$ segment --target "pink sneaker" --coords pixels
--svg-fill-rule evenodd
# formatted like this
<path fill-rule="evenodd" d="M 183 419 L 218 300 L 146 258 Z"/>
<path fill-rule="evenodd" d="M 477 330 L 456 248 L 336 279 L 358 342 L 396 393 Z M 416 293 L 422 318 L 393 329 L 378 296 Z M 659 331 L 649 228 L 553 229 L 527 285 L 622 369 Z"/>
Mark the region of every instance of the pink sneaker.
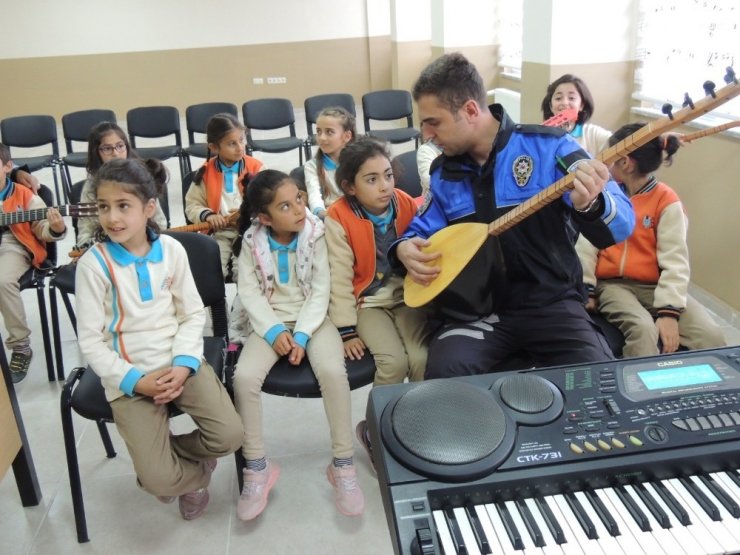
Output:
<path fill-rule="evenodd" d="M 363 492 L 360 488 L 357 478 L 356 470 L 354 465 L 343 466 L 338 468 L 331 463 L 327 468 L 327 476 L 328 480 L 335 490 L 335 502 L 339 511 L 346 516 L 358 516 L 363 513 L 365 504 Z"/>
<path fill-rule="evenodd" d="M 278 465 L 271 461 L 267 461 L 267 465 L 265 469 L 260 471 L 256 471 L 245 468 L 243 470 L 244 477 L 243 488 L 237 507 L 237 517 L 243 521 L 248 521 L 254 519 L 262 513 L 266 506 L 269 492 L 275 484 L 280 474 L 280 469 Z"/>

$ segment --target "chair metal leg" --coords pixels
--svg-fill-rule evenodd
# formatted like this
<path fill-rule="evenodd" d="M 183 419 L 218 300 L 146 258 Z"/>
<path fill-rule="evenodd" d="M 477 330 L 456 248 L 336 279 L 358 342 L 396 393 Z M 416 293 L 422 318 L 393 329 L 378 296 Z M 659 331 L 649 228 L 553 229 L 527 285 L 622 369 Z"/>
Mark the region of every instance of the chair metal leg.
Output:
<path fill-rule="evenodd" d="M 75 311 L 67 292 L 60 290 L 58 291 L 62 297 L 66 310 L 74 331 L 74 332 L 77 337 L 77 324 Z"/>
<path fill-rule="evenodd" d="M 64 380 L 64 367 L 59 318 L 56 292 L 56 288 L 52 279 L 49 284 L 49 301 L 51 316 L 52 331 L 54 346 L 54 351 L 56 367 L 57 380 L 61 381 Z"/>
<path fill-rule="evenodd" d="M 72 186 L 71 175 L 69 168 L 69 165 L 62 161 L 59 161 L 59 170 L 63 192 L 65 200 L 68 201 L 70 197 L 71 187 Z"/>
<path fill-rule="evenodd" d="M 107 426 L 105 421 L 96 421 L 99 433 L 105 449 L 107 458 L 114 458 L 117 454 L 113 446 Z"/>
<path fill-rule="evenodd" d="M 237 475 L 238 485 L 238 490 L 241 495 L 243 488 L 243 473 L 242 469 L 246 467 L 246 460 L 242 454 L 241 447 L 234 453 L 235 457 L 235 463 Z"/>
<path fill-rule="evenodd" d="M 78 543 L 84 543 L 89 541 L 80 476 L 78 459 L 76 450 L 71 405 L 71 397 L 73 385 L 81 371 L 77 370 L 71 374 L 69 379 L 64 385 L 61 396 L 61 416 L 71 493 Z"/>
<path fill-rule="evenodd" d="M 45 285 L 42 279 L 36 288 L 43 340 L 47 369 L 48 381 L 55 381 L 54 362 L 52 352 L 51 340 L 47 316 L 45 296 Z"/>

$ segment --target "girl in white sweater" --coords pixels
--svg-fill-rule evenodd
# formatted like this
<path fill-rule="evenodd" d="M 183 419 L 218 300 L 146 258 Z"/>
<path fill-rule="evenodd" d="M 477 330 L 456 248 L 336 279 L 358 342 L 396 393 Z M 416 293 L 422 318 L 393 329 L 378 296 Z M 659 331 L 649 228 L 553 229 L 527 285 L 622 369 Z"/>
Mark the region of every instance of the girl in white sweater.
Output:
<path fill-rule="evenodd" d="M 356 138 L 356 128 L 355 117 L 345 109 L 341 107 L 326 107 L 318 114 L 316 122 L 316 134 L 318 147 L 315 157 L 304 165 L 305 182 L 308 194 L 308 203 L 310 211 L 323 220 L 330 205 L 344 195 L 335 180 L 335 175 L 340 153 L 344 147 Z"/>
<path fill-rule="evenodd" d="M 181 516 L 189 521 L 201 515 L 209 501 L 208 485 L 218 457 L 232 453 L 241 443 L 244 430 L 227 393 L 211 367 L 203 359 L 203 332 L 205 312 L 192 275 L 185 250 L 178 241 L 168 236 L 159 236 L 152 221 L 156 208 L 156 200 L 167 172 L 159 161 L 123 159 L 106 162 L 92 179 L 92 188 L 97 200 L 100 224 L 105 237 L 80 257 L 76 274 L 76 293 L 79 344 L 84 358 L 101 379 L 117 428 L 127 447 L 136 471 L 138 485 L 166 504 L 178 497 Z M 197 429 L 185 435 L 170 435 L 167 405 L 170 401 L 193 418 Z"/>

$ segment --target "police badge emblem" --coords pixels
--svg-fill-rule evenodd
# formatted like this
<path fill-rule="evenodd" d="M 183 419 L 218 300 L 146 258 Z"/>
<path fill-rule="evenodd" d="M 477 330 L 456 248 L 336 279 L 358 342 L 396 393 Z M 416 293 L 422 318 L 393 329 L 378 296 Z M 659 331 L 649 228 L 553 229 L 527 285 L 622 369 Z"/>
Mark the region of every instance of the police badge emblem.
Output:
<path fill-rule="evenodd" d="M 518 187 L 522 188 L 526 186 L 533 171 L 533 159 L 527 155 L 521 155 L 514 160 L 512 168 L 514 177 Z"/>

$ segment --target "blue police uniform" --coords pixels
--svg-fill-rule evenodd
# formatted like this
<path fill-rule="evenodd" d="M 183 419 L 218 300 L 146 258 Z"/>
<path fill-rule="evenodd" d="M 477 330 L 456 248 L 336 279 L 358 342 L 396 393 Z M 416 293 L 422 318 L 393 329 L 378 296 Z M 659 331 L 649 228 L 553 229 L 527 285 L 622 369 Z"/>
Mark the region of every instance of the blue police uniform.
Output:
<path fill-rule="evenodd" d="M 568 192 L 497 237 L 491 238 L 452 285 L 435 303 L 445 323 L 430 346 L 427 378 L 490 372 L 514 352 L 526 351 L 538 365 L 577 363 L 611 358 L 611 353 L 600 331 L 593 323 L 584 308 L 586 296 L 582 281 L 582 270 L 574 248 L 575 239 L 580 232 L 600 249 L 626 239 L 634 227 L 634 214 L 629 200 L 614 181 L 609 180 L 592 210 L 582 214 L 574 209 Z M 569 135 L 559 129 L 535 125 L 515 125 L 500 105 L 493 105 L 490 112 L 501 123 L 489 158 L 481 168 L 469 155 L 440 156 L 432 166 L 429 192 L 419 212 L 399 241 L 416 236 L 426 238 L 448 225 L 465 222 L 491 222 L 560 179 L 580 161 L 589 157 Z M 390 257 L 394 261 L 396 242 L 391 248 Z"/>

